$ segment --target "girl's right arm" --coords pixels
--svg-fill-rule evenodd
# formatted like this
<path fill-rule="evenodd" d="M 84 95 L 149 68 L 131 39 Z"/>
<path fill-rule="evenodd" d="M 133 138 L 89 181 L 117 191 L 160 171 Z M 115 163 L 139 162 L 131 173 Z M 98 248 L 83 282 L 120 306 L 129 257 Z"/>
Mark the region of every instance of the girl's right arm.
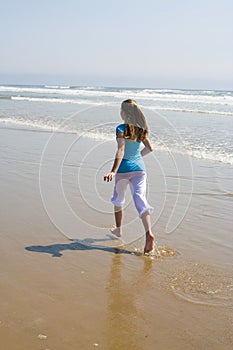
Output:
<path fill-rule="evenodd" d="M 116 153 L 114 162 L 110 173 L 107 173 L 104 177 L 104 181 L 108 181 L 106 182 L 112 181 L 112 180 L 116 173 L 119 167 L 122 160 L 124 154 L 125 144 L 125 140 L 123 137 L 119 137 L 119 135 L 117 139 L 118 148 Z"/>

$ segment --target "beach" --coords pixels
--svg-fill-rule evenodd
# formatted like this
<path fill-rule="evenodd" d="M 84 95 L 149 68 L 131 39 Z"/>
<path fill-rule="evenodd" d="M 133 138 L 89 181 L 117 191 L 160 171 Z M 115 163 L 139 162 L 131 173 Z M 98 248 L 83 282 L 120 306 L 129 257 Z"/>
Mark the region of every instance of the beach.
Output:
<path fill-rule="evenodd" d="M 42 131 L 17 128 L 9 125 L 0 129 L 1 158 L 1 256 L 1 311 L 0 326 L 1 344 L 4 349 L 20 350 L 27 349 L 121 349 L 231 349 L 233 341 L 232 322 L 233 283 L 232 270 L 232 199 L 232 165 L 219 162 L 191 157 L 187 154 L 163 152 L 159 149 L 146 159 L 148 174 L 148 198 L 154 209 L 152 220 L 160 255 L 146 256 L 142 254 L 144 239 L 143 231 L 132 202 L 128 195 L 123 242 L 113 240 L 108 237 L 108 229 L 113 222 L 112 207 L 110 201 L 113 185 L 104 183 L 103 176 L 114 158 L 115 140 L 88 138 L 73 133 Z"/>
<path fill-rule="evenodd" d="M 233 71 L 232 22 L 233 1 L 67 1 L 13 1 L 1 1 L 0 115 L 0 350 L 233 350 Z"/>

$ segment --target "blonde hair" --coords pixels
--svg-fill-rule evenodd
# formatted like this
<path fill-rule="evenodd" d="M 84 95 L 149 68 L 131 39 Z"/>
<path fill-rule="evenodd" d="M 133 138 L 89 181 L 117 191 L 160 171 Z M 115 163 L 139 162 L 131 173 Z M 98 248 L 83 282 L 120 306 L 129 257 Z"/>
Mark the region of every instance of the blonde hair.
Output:
<path fill-rule="evenodd" d="M 121 105 L 122 110 L 125 114 L 126 130 L 125 128 L 124 138 L 129 139 L 133 141 L 139 141 L 137 142 L 144 141 L 147 137 L 148 133 L 148 129 L 145 116 L 137 105 L 136 101 L 131 99 L 130 99 L 123 101 Z"/>

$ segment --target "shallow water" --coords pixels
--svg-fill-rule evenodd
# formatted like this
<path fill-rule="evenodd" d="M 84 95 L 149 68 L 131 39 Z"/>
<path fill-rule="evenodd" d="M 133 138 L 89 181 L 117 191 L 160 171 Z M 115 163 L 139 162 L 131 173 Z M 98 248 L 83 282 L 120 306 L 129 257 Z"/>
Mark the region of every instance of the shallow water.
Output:
<path fill-rule="evenodd" d="M 174 295 L 190 303 L 191 303 L 209 306 L 233 307 L 233 279 L 232 275 L 225 273 L 224 275 L 223 271 L 219 271 L 210 266 L 196 263 L 186 267 L 172 278 L 171 282 L 171 288 Z"/>
<path fill-rule="evenodd" d="M 112 240 L 113 242 L 108 243 L 108 249 L 116 254 L 131 255 L 153 262 L 154 265 L 164 263 L 168 259 L 174 264 L 173 268 L 166 271 L 166 277 L 163 283 L 164 288 L 169 291 L 170 294 L 181 299 L 186 302 L 205 306 L 228 307 L 233 307 L 233 277 L 229 270 L 224 271 L 220 268 L 200 262 L 195 262 L 189 261 L 187 256 L 183 256 L 176 250 L 167 246 L 155 246 L 154 250 L 147 254 L 143 254 L 143 239 L 140 239 L 125 246 L 120 240 Z M 101 251 L 101 245 L 96 245 L 96 241 L 87 240 L 85 241 L 81 241 L 81 244 L 88 247 L 99 248 Z M 109 247 L 114 247 L 114 241 L 116 244 L 116 247 L 112 249 Z M 102 246 L 102 249 L 107 248 L 107 246 Z M 158 268 L 159 270 L 161 265 L 160 264 Z"/>
<path fill-rule="evenodd" d="M 188 155 L 195 158 L 211 160 L 228 164 L 233 164 L 232 134 L 233 130 L 233 91 L 176 90 L 158 89 L 134 89 L 94 87 L 12 86 L 0 86 L 0 100 L 1 106 L 0 127 L 13 128 L 29 130 L 82 134 L 89 139 L 102 140 L 113 140 L 115 127 L 121 121 L 119 111 L 121 102 L 127 98 L 135 98 L 147 116 L 152 142 L 157 150 L 169 153 Z"/>

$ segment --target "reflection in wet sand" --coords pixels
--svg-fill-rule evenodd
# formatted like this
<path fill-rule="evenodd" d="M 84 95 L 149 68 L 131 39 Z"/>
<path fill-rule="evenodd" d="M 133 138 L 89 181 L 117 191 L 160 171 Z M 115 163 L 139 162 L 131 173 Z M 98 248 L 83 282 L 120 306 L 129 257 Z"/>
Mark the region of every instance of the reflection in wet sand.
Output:
<path fill-rule="evenodd" d="M 136 274 L 131 275 L 130 279 L 123 277 L 123 273 L 124 267 L 122 263 L 122 254 L 115 254 L 112 260 L 112 264 L 109 279 L 107 292 L 108 296 L 107 337 L 107 347 L 109 350 L 124 349 L 130 349 L 141 350 L 141 343 L 138 337 L 142 334 L 142 330 L 138 328 L 141 319 L 143 319 L 143 315 L 137 306 L 137 298 L 140 294 L 140 299 L 145 291 L 150 287 L 150 273 L 152 270 L 153 260 L 149 258 L 144 258 L 144 264 L 143 269 Z"/>

